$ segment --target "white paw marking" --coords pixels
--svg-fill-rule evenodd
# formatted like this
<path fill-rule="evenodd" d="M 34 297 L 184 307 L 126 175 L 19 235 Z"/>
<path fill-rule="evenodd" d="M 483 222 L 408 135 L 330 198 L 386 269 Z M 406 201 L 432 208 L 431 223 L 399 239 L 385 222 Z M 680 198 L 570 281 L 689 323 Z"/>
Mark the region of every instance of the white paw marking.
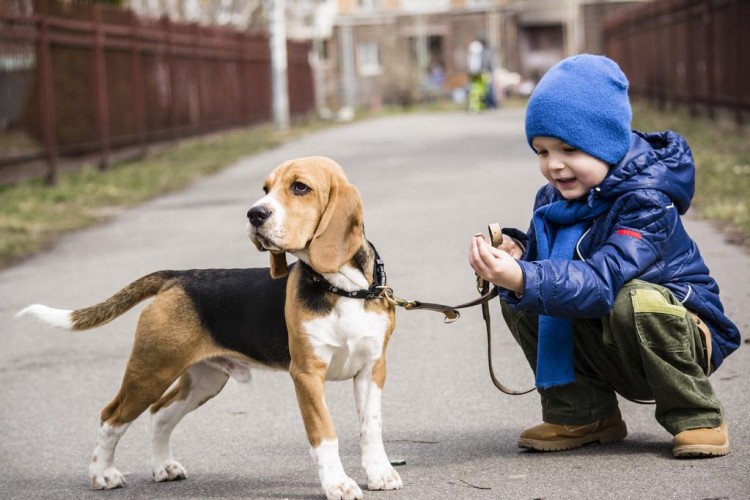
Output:
<path fill-rule="evenodd" d="M 347 476 L 345 474 L 343 477 L 331 482 L 327 482 L 322 485 L 325 493 L 328 500 L 358 500 L 363 498 L 363 494 L 362 491 L 356 482 Z"/>
<path fill-rule="evenodd" d="M 400 474 L 388 463 L 378 466 L 371 466 L 366 469 L 366 473 L 368 482 L 368 490 L 390 490 L 401 489 L 403 485 Z"/>
<path fill-rule="evenodd" d="M 125 486 L 125 480 L 122 474 L 115 467 L 110 467 L 103 470 L 98 470 L 92 466 L 90 472 L 91 488 L 99 490 L 120 488 Z"/>
<path fill-rule="evenodd" d="M 336 438 L 332 440 L 323 440 L 318 447 L 310 448 L 311 456 L 317 464 L 321 486 L 325 493 L 328 500 L 351 500 L 362 499 L 363 495 L 361 490 L 357 483 L 346 474 L 341 463 L 338 452 L 338 442 Z"/>
<path fill-rule="evenodd" d="M 174 460 L 169 460 L 153 468 L 153 476 L 156 482 L 160 482 L 187 479 L 187 473 L 183 466 L 178 462 Z"/>

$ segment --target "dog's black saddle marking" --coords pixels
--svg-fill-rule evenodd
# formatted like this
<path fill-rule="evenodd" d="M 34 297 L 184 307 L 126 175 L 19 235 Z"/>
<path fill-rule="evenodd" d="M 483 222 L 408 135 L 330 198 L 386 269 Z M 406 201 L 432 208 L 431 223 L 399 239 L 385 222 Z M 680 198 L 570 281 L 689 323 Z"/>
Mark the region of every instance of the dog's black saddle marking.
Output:
<path fill-rule="evenodd" d="M 268 268 L 246 269 L 206 269 L 183 271 L 177 280 L 193 303 L 201 322 L 219 345 L 239 352 L 263 364 L 287 368 L 291 362 L 288 344 L 288 337 L 284 311 L 288 277 L 272 279 Z"/>

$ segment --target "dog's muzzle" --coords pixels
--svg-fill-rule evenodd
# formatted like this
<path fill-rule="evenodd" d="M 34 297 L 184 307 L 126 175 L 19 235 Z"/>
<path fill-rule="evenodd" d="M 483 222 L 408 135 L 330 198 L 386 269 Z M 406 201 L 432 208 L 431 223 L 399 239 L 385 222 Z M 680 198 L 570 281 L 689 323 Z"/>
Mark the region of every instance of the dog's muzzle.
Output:
<path fill-rule="evenodd" d="M 260 251 L 269 251 L 275 253 L 280 251 L 279 247 L 268 237 L 262 234 L 264 223 L 271 217 L 272 213 L 269 209 L 263 206 L 254 206 L 247 212 L 248 222 L 248 234 L 251 240 Z M 267 225 L 264 229 L 268 230 Z"/>
<path fill-rule="evenodd" d="M 252 226 L 256 227 L 260 227 L 266 220 L 270 218 L 272 212 L 265 207 L 261 205 L 252 207 L 248 212 L 247 215 L 249 221 Z"/>

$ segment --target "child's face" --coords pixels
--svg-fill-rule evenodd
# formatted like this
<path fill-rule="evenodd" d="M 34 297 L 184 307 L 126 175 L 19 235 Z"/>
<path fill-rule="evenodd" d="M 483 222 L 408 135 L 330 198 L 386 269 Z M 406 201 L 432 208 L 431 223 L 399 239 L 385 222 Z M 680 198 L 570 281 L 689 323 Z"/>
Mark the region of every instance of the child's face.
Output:
<path fill-rule="evenodd" d="M 548 137 L 536 137 L 531 141 L 538 154 L 540 169 L 543 175 L 562 195 L 566 200 L 574 200 L 588 194 L 591 189 L 601 184 L 610 169 L 608 164 L 573 147 L 556 138 Z"/>

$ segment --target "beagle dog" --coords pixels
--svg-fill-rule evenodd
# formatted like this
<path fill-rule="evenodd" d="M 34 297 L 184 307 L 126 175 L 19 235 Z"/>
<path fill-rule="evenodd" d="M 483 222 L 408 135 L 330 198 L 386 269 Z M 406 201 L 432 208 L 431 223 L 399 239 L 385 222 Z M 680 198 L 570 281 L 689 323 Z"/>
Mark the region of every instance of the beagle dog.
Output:
<path fill-rule="evenodd" d="M 101 424 L 88 472 L 93 489 L 110 489 L 125 486 L 123 475 L 113 466 L 116 445 L 131 423 L 150 406 L 151 418 L 153 476 L 157 482 L 187 478 L 186 470 L 173 458 L 169 437 L 180 419 L 220 392 L 229 377 L 246 383 L 253 368 L 262 367 L 288 370 L 293 380 L 299 406 L 323 490 L 329 499 L 362 499 L 361 487 L 345 473 L 339 456 L 337 435 L 325 401 L 324 381 L 353 379 L 355 401 L 359 419 L 361 458 L 369 490 L 401 489 L 402 480 L 387 458 L 381 435 L 381 397 L 386 375 L 385 349 L 395 326 L 394 306 L 377 294 L 377 285 L 386 283 L 375 248 L 365 239 L 360 195 L 336 162 L 320 156 L 290 160 L 277 167 L 264 182 L 265 195 L 248 210 L 248 235 L 260 251 L 270 251 L 271 268 L 250 269 L 163 270 L 141 277 L 98 305 L 75 310 L 60 310 L 37 304 L 25 308 L 18 315 L 31 314 L 56 326 L 76 331 L 96 327 L 113 320 L 146 298 L 155 297 L 140 315 L 132 351 L 119 392 L 101 412 Z M 287 267 L 286 252 L 298 259 Z"/>

